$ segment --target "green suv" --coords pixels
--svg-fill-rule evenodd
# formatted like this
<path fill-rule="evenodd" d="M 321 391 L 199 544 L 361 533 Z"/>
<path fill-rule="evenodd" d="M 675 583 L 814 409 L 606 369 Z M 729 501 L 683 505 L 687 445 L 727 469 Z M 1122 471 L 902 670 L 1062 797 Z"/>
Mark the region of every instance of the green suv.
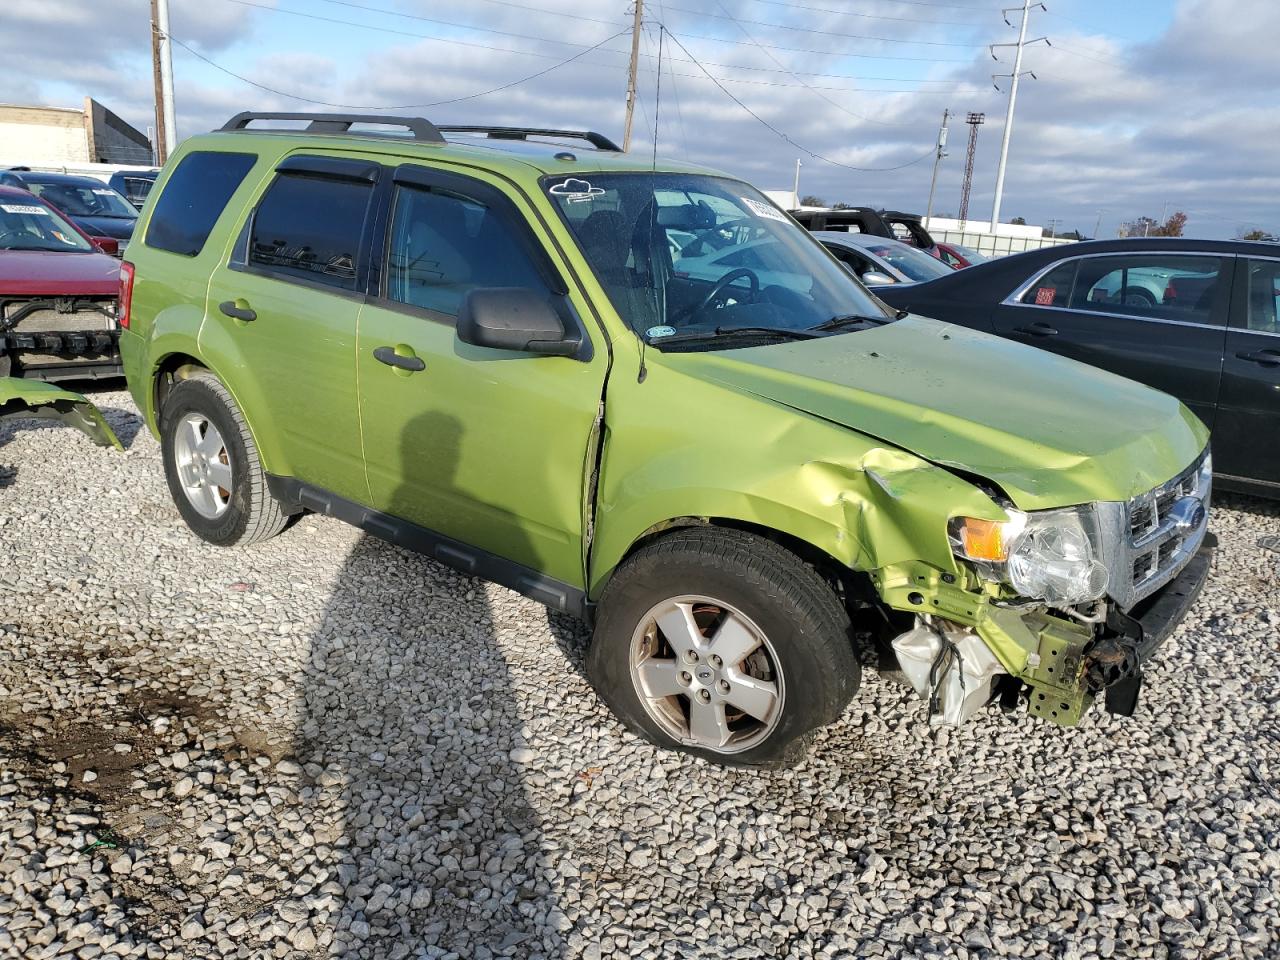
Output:
<path fill-rule="evenodd" d="M 131 392 L 161 446 L 176 507 L 196 534 L 217 545 L 247 544 L 278 534 L 292 514 L 316 510 L 585 619 L 595 628 L 586 664 L 597 691 L 630 728 L 657 743 L 737 765 L 779 764 L 798 756 L 807 734 L 838 717 L 858 687 L 863 654 L 900 668 L 925 701 L 931 722 L 959 723 L 993 700 L 1069 726 L 1102 694 L 1111 712 L 1132 713 L 1145 661 L 1190 605 L 1207 574 L 1207 430 L 1172 397 L 1046 352 L 888 309 L 795 222 L 747 183 L 705 169 L 624 155 L 600 134 L 513 128 L 443 128 L 420 119 L 313 114 L 240 114 L 219 131 L 187 140 L 166 166 L 125 256 L 120 343 Z"/>

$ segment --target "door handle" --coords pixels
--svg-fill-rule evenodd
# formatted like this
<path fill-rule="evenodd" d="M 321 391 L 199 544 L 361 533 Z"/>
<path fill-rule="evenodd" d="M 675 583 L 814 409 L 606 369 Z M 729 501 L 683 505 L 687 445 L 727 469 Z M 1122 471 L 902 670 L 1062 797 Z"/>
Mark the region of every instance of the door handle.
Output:
<path fill-rule="evenodd" d="M 1237 358 L 1267 366 L 1275 366 L 1280 365 L 1280 351 L 1268 349 L 1252 352 L 1240 352 L 1236 354 Z"/>
<path fill-rule="evenodd" d="M 1053 336 L 1058 335 L 1058 330 L 1046 323 L 1042 322 L 1034 322 L 1030 326 L 1015 328 L 1015 332 L 1027 335 L 1036 336 Z"/>
<path fill-rule="evenodd" d="M 256 312 L 250 308 L 243 299 L 223 301 L 219 305 L 220 311 L 227 316 L 240 321 L 248 322 L 256 320 Z"/>
<path fill-rule="evenodd" d="M 396 368 L 412 372 L 418 372 L 425 369 L 425 362 L 419 357 L 412 355 L 402 355 L 396 352 L 395 348 L 390 346 L 381 346 L 374 349 L 373 354 L 378 361 Z"/>

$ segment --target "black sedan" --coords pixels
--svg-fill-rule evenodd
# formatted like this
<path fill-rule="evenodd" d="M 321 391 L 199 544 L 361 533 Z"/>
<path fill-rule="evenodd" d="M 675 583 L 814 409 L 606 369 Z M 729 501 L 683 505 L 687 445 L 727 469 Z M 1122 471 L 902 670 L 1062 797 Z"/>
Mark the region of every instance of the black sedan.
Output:
<path fill-rule="evenodd" d="M 1031 344 L 1143 382 L 1180 398 L 1211 428 L 1215 474 L 1219 487 L 1280 498 L 1280 245 L 1258 242 L 1169 239 L 1095 241 L 1052 247 L 979 264 L 925 283 L 876 289 L 877 295 L 893 306 Z"/>

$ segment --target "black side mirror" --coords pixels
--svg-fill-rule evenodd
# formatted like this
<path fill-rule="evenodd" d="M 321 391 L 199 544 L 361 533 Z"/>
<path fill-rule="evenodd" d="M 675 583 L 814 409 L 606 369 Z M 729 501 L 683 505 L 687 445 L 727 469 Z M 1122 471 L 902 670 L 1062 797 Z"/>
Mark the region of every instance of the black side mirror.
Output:
<path fill-rule="evenodd" d="M 456 332 L 462 342 L 476 346 L 556 356 L 578 356 L 582 344 L 581 335 L 576 331 L 569 331 L 564 320 L 554 307 L 546 293 L 527 288 L 473 288 L 464 297 L 457 319 Z"/>

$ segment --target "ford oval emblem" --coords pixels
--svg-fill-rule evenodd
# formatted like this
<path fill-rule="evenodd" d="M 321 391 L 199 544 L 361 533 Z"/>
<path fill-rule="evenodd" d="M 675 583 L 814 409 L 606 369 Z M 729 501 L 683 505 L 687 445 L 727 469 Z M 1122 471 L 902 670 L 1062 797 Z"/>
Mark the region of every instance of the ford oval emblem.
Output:
<path fill-rule="evenodd" d="M 1175 527 L 1181 530 L 1195 530 L 1204 523 L 1206 516 L 1206 511 L 1202 501 L 1198 497 L 1188 496 L 1182 498 L 1173 504 L 1168 515 Z"/>

